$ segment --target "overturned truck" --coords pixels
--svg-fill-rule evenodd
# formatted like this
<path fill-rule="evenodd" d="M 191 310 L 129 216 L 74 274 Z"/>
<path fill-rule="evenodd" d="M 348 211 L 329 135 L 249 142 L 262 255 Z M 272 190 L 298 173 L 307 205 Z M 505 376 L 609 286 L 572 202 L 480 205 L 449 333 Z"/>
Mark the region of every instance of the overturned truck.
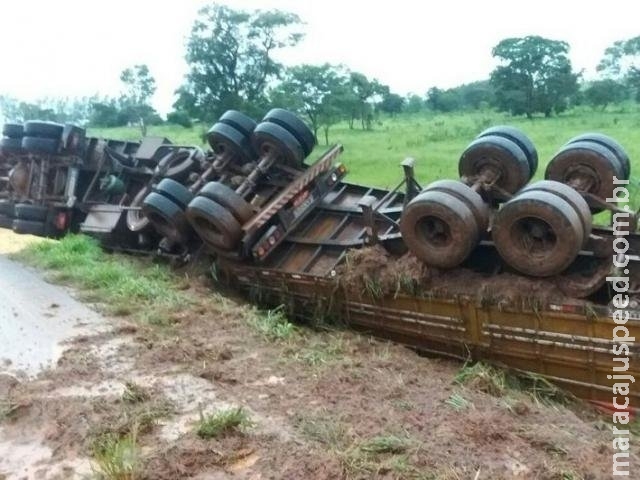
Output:
<path fill-rule="evenodd" d="M 528 136 L 513 127 L 497 126 L 481 132 L 459 158 L 459 179 L 442 179 L 422 187 L 414 175 L 412 158 L 402 162 L 402 179 L 396 188 L 388 190 L 345 182 L 346 167 L 338 161 L 343 147 L 334 145 L 312 162 L 304 163 L 315 147 L 315 137 L 299 118 L 287 110 L 273 109 L 258 123 L 238 111 L 227 111 L 206 135 L 212 150 L 172 145 L 167 139 L 144 139 L 139 144 L 82 138 L 77 153 L 59 145 L 55 152 L 34 152 L 24 140 L 31 131 L 25 123 L 20 149 L 2 149 L 0 175 L 7 185 L 0 195 L 6 218 L 13 218 L 28 205 L 46 209 L 54 223 L 62 207 L 71 220 L 64 225 L 98 237 L 107 247 L 150 251 L 180 262 L 211 253 L 219 276 L 259 304 L 287 306 L 290 315 L 309 320 L 331 317 L 360 329 L 436 354 L 462 359 L 486 359 L 515 369 L 540 374 L 585 398 L 611 407 L 614 378 L 627 378 L 630 402 L 624 408 L 638 408 L 640 390 L 628 379 L 635 378 L 640 290 L 640 237 L 637 233 L 637 215 L 620 202 L 630 175 L 630 160 L 622 146 L 609 137 L 591 132 L 569 140 L 547 164 L 543 181 L 530 182 L 538 167 L 538 153 Z M 611 225 L 594 225 L 594 213 L 611 212 Z M 19 138 L 18 126 L 9 128 L 5 138 Z M 41 194 L 57 185 L 58 196 Z"/>

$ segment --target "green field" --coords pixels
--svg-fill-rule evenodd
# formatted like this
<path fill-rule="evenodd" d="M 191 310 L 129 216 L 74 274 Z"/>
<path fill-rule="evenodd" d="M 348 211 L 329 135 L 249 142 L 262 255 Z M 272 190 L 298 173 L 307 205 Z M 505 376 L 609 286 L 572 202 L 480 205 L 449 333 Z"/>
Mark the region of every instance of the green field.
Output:
<path fill-rule="evenodd" d="M 422 185 L 439 178 L 457 178 L 457 162 L 461 153 L 469 142 L 482 130 L 494 125 L 505 124 L 520 128 L 532 138 L 539 152 L 540 166 L 535 178 L 543 178 L 545 165 L 565 142 L 577 134 L 589 132 L 599 132 L 612 136 L 625 146 L 632 160 L 632 177 L 636 186 L 640 177 L 640 110 L 635 106 L 623 106 L 604 112 L 595 112 L 589 109 L 572 111 L 556 117 L 528 119 L 489 111 L 468 113 L 403 115 L 396 118 L 382 117 L 375 122 L 372 131 L 350 130 L 346 122 L 333 126 L 330 132 L 330 142 L 342 143 L 346 149 L 341 159 L 349 169 L 349 180 L 384 187 L 395 186 L 403 176 L 399 163 L 408 155 L 416 159 L 418 179 Z M 206 130 L 203 125 L 188 129 L 177 126 L 164 125 L 150 128 L 148 134 L 165 136 L 177 143 L 202 144 L 202 135 Z M 90 134 L 114 138 L 139 139 L 138 128 L 116 128 L 112 129 L 92 129 Z M 326 146 L 321 138 L 321 144 L 311 156 L 317 156 Z"/>

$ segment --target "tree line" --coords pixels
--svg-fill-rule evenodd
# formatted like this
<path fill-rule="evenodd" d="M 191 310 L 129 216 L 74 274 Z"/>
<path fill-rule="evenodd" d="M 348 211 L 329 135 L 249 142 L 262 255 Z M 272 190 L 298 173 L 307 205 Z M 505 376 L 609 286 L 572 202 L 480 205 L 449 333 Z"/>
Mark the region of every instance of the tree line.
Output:
<path fill-rule="evenodd" d="M 597 68 L 601 78 L 584 82 L 581 72 L 575 72 L 568 55 L 570 46 L 567 42 L 535 36 L 503 39 L 490 52 L 499 63 L 489 78 L 447 89 L 432 87 L 423 95 L 400 96 L 379 81 L 341 65 L 322 64 L 318 65 L 305 64 L 287 67 L 277 61 L 274 55 L 279 49 L 295 47 L 304 37 L 303 24 L 296 14 L 275 10 L 250 12 L 212 3 L 200 10 L 189 35 L 185 55 L 189 68 L 183 83 L 176 91 L 176 102 L 166 121 L 188 127 L 194 122 L 211 123 L 228 108 L 242 110 L 257 117 L 274 105 L 284 106 L 305 116 L 317 136 L 322 136 L 327 143 L 331 126 L 340 121 L 347 121 L 350 128 L 371 129 L 376 116 L 381 112 L 391 115 L 426 110 L 448 112 L 491 108 L 517 115 L 533 116 L 558 114 L 573 106 L 584 104 L 600 109 L 625 100 L 640 102 L 640 36 L 616 42 L 606 50 Z M 136 65 L 123 71 L 120 77 L 124 90 L 119 97 L 107 98 L 94 97 L 68 100 L 45 100 L 31 104 L 0 96 L 0 107 L 6 116 L 14 119 L 39 118 L 61 121 L 75 121 L 96 126 L 145 125 L 163 122 L 150 103 L 156 89 L 155 81 L 146 65 Z"/>

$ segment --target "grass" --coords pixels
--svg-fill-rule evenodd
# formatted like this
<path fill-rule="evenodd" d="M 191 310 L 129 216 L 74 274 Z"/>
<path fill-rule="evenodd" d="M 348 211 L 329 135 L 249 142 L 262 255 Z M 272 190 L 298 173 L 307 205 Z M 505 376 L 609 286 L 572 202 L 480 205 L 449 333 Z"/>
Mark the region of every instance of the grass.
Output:
<path fill-rule="evenodd" d="M 151 324 L 166 325 L 171 323 L 171 315 L 184 309 L 189 303 L 189 299 L 185 293 L 177 289 L 175 277 L 166 266 L 152 264 L 135 258 L 110 255 L 101 250 L 97 241 L 82 235 L 69 235 L 58 241 L 43 241 L 27 245 L 23 250 L 13 255 L 21 261 L 48 270 L 55 281 L 66 283 L 79 288 L 84 299 L 98 303 L 109 314 L 125 316 L 130 315 L 137 319 Z"/>
<path fill-rule="evenodd" d="M 218 437 L 222 435 L 234 432 L 238 432 L 253 425 L 253 423 L 250 419 L 248 413 L 240 406 L 235 408 L 228 408 L 220 410 L 212 414 L 205 415 L 201 412 L 199 421 L 196 432 L 199 437 L 206 439 Z"/>
<path fill-rule="evenodd" d="M 481 362 L 471 364 L 467 363 L 459 370 L 454 380 L 455 383 L 469 387 L 497 397 L 504 397 L 516 392 L 523 393 L 532 398 L 535 402 L 547 405 L 558 404 L 567 405 L 573 402 L 574 398 L 567 392 L 559 388 L 543 377 L 532 373 L 507 371 Z M 466 407 L 465 403 L 452 397 L 446 402 L 455 409 L 461 409 Z"/>
<path fill-rule="evenodd" d="M 137 444 L 137 434 L 133 432 L 123 437 L 112 434 L 104 435 L 94 442 L 93 451 L 93 468 L 98 477 L 107 480 L 134 480 L 139 477 L 141 471 L 140 450 Z"/>
<path fill-rule="evenodd" d="M 151 399 L 151 394 L 143 387 L 131 381 L 127 381 L 125 384 L 125 388 L 122 395 L 122 400 L 126 403 L 134 404 L 138 403 L 142 403 L 147 401 Z"/>
<path fill-rule="evenodd" d="M 293 324 L 289 322 L 284 311 L 284 307 L 281 306 L 274 309 L 265 311 L 259 311 L 250 318 L 250 325 L 259 333 L 269 341 L 281 341 L 290 339 L 296 333 L 296 328 Z"/>
<path fill-rule="evenodd" d="M 553 118 L 538 117 L 531 120 L 492 111 L 480 111 L 448 114 L 424 113 L 412 115 L 406 114 L 393 118 L 382 116 L 375 122 L 372 131 L 350 130 L 346 122 L 332 126 L 329 141 L 344 144 L 345 151 L 341 158 L 349 170 L 349 180 L 381 187 L 393 187 L 402 179 L 402 171 L 399 164 L 405 157 L 416 158 L 416 175 L 422 185 L 440 178 L 457 178 L 457 162 L 462 152 L 478 133 L 490 126 L 506 124 L 522 129 L 535 142 L 540 158 L 540 164 L 535 178 L 543 179 L 546 164 L 567 140 L 581 133 L 597 131 L 615 137 L 627 150 L 633 163 L 633 159 L 640 159 L 640 144 L 637 140 L 637 132 L 640 125 L 640 109 L 634 104 L 614 106 L 603 112 L 580 107 Z M 196 126 L 191 129 L 167 125 L 149 128 L 149 134 L 166 136 L 176 142 L 202 145 L 202 135 L 206 126 Z M 139 139 L 139 129 L 127 128 L 93 130 L 88 133 L 115 138 Z M 326 149 L 326 145 L 319 145 L 309 158 L 313 160 Z M 636 187 L 635 205 L 640 206 L 640 197 Z M 634 185 L 639 184 L 636 175 Z"/>

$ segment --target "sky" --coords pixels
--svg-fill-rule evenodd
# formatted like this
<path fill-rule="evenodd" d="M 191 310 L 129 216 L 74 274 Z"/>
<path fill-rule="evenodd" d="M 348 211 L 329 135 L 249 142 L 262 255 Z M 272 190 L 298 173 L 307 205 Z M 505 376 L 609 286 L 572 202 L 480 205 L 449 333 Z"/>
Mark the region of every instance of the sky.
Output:
<path fill-rule="evenodd" d="M 595 68 L 605 49 L 615 41 L 640 35 L 640 2 L 612 0 L 606 2 L 547 0 L 525 2 L 497 0 L 472 1 L 448 0 L 433 2 L 422 0 L 220 0 L 226 5 L 241 9 L 278 9 L 297 13 L 305 24 L 306 38 L 297 47 L 277 52 L 277 59 L 288 65 L 303 63 L 321 64 L 326 62 L 345 65 L 390 86 L 392 91 L 402 94 L 415 93 L 423 96 L 431 86 L 446 88 L 488 77 L 495 64 L 490 49 L 505 37 L 537 35 L 569 42 L 571 59 L 575 70 L 584 72 L 585 78 L 595 78 Z M 169 112 L 174 101 L 174 91 L 182 82 L 187 69 L 184 59 L 186 41 L 199 8 L 209 2 L 202 0 L 21 0 L 0 3 L 0 94 L 28 100 L 44 97 L 77 97 L 97 94 L 103 96 L 117 95 L 121 91 L 120 71 L 135 64 L 146 63 L 158 84 L 153 104 L 163 114 Z"/>

